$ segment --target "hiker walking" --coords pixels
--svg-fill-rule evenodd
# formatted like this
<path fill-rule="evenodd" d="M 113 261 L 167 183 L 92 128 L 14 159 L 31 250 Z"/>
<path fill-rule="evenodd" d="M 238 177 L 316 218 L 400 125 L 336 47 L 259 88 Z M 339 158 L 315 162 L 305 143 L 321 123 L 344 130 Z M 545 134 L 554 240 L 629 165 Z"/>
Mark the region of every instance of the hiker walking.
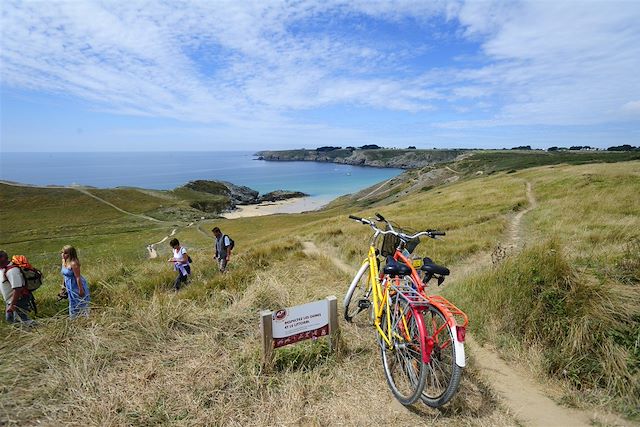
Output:
<path fill-rule="evenodd" d="M 218 262 L 220 272 L 224 273 L 226 271 L 231 254 L 231 252 L 234 246 L 234 242 L 229 236 L 222 233 L 219 227 L 214 227 L 212 231 L 216 239 L 215 246 L 215 258 Z"/>
<path fill-rule="evenodd" d="M 183 284 L 186 284 L 188 277 L 191 274 L 190 261 L 186 248 L 180 245 L 178 239 L 174 238 L 169 243 L 173 250 L 173 257 L 167 261 L 174 263 L 174 269 L 178 274 L 174 282 L 173 287 L 174 291 L 178 291 Z"/>
<path fill-rule="evenodd" d="M 80 268 L 80 262 L 76 250 L 73 246 L 67 245 L 61 249 L 61 273 L 63 277 L 66 291 L 69 303 L 69 315 L 72 319 L 78 316 L 88 316 L 89 312 L 90 295 L 88 285 L 86 279 L 81 275 Z"/>
<path fill-rule="evenodd" d="M 5 320 L 10 323 L 22 322 L 28 325 L 34 324 L 27 314 L 30 311 L 31 305 L 30 293 L 26 285 L 24 277 L 21 272 L 20 268 L 9 262 L 8 254 L 4 251 L 0 251 L 0 279 L 2 282 L 0 288 L 5 304 Z"/>

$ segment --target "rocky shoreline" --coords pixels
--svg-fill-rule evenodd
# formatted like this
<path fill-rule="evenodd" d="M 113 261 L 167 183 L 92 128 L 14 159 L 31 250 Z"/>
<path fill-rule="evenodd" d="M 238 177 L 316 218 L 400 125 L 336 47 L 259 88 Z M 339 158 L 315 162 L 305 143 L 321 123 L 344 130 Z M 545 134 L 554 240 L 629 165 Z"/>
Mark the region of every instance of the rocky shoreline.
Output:
<path fill-rule="evenodd" d="M 261 195 L 257 191 L 245 186 L 238 185 L 225 181 L 201 180 L 195 180 L 186 184 L 181 188 L 190 190 L 192 194 L 193 199 L 191 203 L 191 207 L 206 212 L 229 212 L 234 210 L 237 206 L 256 205 L 266 202 L 273 202 L 310 196 L 307 194 L 299 191 L 277 190 Z M 216 198 L 211 201 L 211 197 Z"/>

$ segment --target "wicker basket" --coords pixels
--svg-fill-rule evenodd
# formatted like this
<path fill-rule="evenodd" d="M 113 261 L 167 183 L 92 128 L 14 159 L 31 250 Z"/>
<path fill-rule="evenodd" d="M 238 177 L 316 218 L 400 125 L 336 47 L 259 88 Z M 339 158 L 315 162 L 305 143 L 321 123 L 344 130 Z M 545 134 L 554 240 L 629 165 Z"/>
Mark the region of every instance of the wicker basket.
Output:
<path fill-rule="evenodd" d="M 380 249 L 380 254 L 384 257 L 393 256 L 397 247 L 401 244 L 401 240 L 398 236 L 390 234 L 384 235 Z M 420 242 L 419 238 L 408 240 L 405 245 L 405 249 L 411 254 L 415 249 Z M 408 229 L 404 229 L 394 226 L 394 231 L 401 233 L 411 235 L 416 233 L 415 231 Z M 387 230 L 389 229 L 387 226 Z"/>

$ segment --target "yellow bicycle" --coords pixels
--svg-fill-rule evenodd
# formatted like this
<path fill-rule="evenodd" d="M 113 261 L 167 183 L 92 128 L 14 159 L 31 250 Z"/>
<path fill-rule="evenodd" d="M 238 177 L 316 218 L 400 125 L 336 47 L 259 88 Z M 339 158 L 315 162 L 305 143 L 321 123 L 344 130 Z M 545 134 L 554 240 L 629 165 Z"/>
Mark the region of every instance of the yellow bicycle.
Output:
<path fill-rule="evenodd" d="M 349 215 L 348 217 L 371 227 L 374 232 L 370 242 L 367 258 L 363 263 L 350 285 L 344 299 L 345 319 L 351 323 L 362 312 L 368 313 L 377 333 L 386 378 L 393 394 L 403 405 L 409 405 L 420 399 L 429 406 L 438 407 L 448 402 L 457 390 L 465 360 L 463 341 L 467 322 L 466 315 L 443 297 L 426 295 L 424 284 L 407 255 L 407 246 L 418 241 L 420 236 L 434 237 L 445 234 L 433 229 L 410 235 L 397 230 L 378 213 L 377 221 L 386 222 L 387 230 L 379 229 L 372 220 Z M 376 244 L 380 236 L 394 237 L 398 245 L 391 251 L 387 250 L 389 257 L 381 272 Z M 448 270 L 429 261 L 419 266 L 427 281 L 435 275 L 441 284 L 444 275 L 449 274 Z"/>

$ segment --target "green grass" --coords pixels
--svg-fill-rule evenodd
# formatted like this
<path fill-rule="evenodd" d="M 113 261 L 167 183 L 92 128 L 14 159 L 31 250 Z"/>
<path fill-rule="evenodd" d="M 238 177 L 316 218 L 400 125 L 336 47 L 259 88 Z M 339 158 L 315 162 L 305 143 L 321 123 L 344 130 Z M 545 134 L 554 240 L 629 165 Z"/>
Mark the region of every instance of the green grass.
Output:
<path fill-rule="evenodd" d="M 371 216 L 377 211 L 409 228 L 438 228 L 448 232 L 444 241 L 424 240 L 416 251 L 454 269 L 473 255 L 491 251 L 506 236 L 509 219 L 526 205 L 525 182 L 530 181 L 540 206 L 524 217 L 528 248 L 521 254 L 447 289 L 450 299 L 469 313 L 472 331 L 480 338 L 499 344 L 507 355 L 514 347 L 540 349 L 540 373 L 560 379 L 582 403 L 590 401 L 632 414 L 637 401 L 638 277 L 640 162 L 575 166 L 559 165 L 504 172 L 435 185 L 431 190 L 403 193 L 396 202 L 360 207 L 346 199 L 326 210 L 304 214 L 200 221 L 200 227 L 207 232 L 216 224 L 237 241 L 229 275 L 218 274 L 212 259 L 213 240 L 185 222 L 155 223 L 126 215 L 74 190 L 2 189 L 0 219 L 13 226 L 2 230 L 3 250 L 28 255 L 46 274 L 44 286 L 37 291 L 41 324 L 33 333 L 0 325 L 0 342 L 13 344 L 0 350 L 1 359 L 19 358 L 20 365 L 0 364 L 1 419 L 16 415 L 23 422 L 110 424 L 297 424 L 361 424 L 393 414 L 393 423 L 410 424 L 428 421 L 451 425 L 483 423 L 513 425 L 515 420 L 503 414 L 471 369 L 466 372 L 460 393 L 444 413 L 421 408 L 420 413 L 394 413 L 371 332 L 343 324 L 344 352 L 330 356 L 322 343 L 310 343 L 278 353 L 277 373 L 261 373 L 257 321 L 259 311 L 298 304 L 335 294 L 341 301 L 350 278 L 325 257 L 311 258 L 302 251 L 301 241 L 311 240 L 356 268 L 366 251 L 370 229 L 347 219 L 348 214 Z M 80 250 L 83 274 L 89 278 L 94 306 L 90 319 L 71 322 L 64 317 L 65 303 L 55 299 L 60 282 L 58 249 L 69 242 Z M 194 260 L 192 284 L 176 295 L 169 292 L 174 274 L 166 261 L 170 254 L 167 242 L 158 246 L 159 259 L 147 259 L 145 246 L 166 236 L 174 229 Z M 124 189 L 100 194 L 114 203 L 126 194 L 129 210 L 136 213 L 153 211 L 156 195 Z M 353 411 L 353 403 L 373 398 L 380 403 L 369 411 Z M 158 203 L 167 203 L 168 197 L 194 201 L 196 194 L 157 196 Z M 422 172 L 407 173 L 407 179 L 420 179 Z M 40 208 L 37 219 L 30 215 L 35 203 Z M 69 209 L 68 202 L 77 203 L 83 210 Z"/>
<path fill-rule="evenodd" d="M 587 399 L 607 402 L 614 396 L 618 410 L 637 416 L 638 397 L 640 393 L 640 352 L 636 344 L 640 319 L 640 295 L 635 287 L 626 286 L 608 277 L 597 278 L 593 275 L 575 268 L 556 240 L 534 245 L 517 256 L 508 259 L 496 268 L 470 278 L 447 293 L 469 315 L 474 336 L 486 341 L 503 344 L 502 350 L 507 357 L 514 358 L 513 341 L 517 342 L 521 353 L 526 348 L 537 348 L 541 353 L 543 370 L 552 377 L 568 382 L 574 389 L 582 392 Z"/>
<path fill-rule="evenodd" d="M 474 151 L 470 157 L 455 163 L 456 169 L 466 173 L 474 173 L 478 171 L 482 171 L 487 174 L 503 171 L 513 171 L 546 165 L 569 164 L 576 165 L 590 163 L 613 163 L 636 160 L 640 160 L 640 152 L 615 152 L 593 151 L 561 151 L 549 152 L 534 150 L 530 151 L 510 150 L 500 151 Z"/>

